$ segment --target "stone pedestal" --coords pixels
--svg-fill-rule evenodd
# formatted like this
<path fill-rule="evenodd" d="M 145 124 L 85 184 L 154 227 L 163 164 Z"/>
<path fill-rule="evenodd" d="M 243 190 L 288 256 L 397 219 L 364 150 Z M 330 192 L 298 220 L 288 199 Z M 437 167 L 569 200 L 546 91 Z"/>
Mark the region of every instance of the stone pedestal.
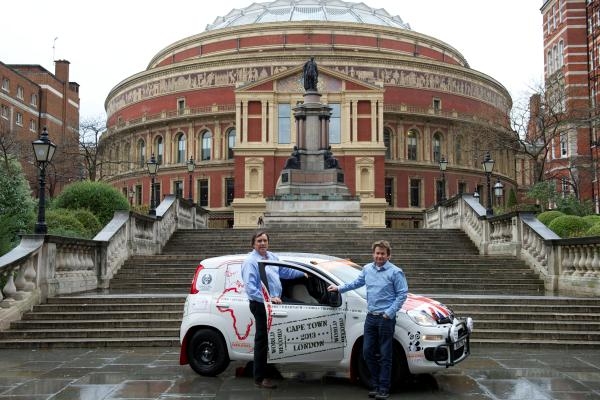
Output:
<path fill-rule="evenodd" d="M 294 109 L 298 136 L 295 151 L 279 178 L 273 198 L 267 199 L 264 221 L 266 227 L 319 227 L 328 226 L 356 228 L 362 226 L 362 218 L 360 202 L 357 198 L 352 197 L 344 181 L 344 173 L 330 151 L 328 127 L 331 109 L 320 102 L 321 95 L 314 91 L 307 91 L 304 96 L 304 103 Z"/>

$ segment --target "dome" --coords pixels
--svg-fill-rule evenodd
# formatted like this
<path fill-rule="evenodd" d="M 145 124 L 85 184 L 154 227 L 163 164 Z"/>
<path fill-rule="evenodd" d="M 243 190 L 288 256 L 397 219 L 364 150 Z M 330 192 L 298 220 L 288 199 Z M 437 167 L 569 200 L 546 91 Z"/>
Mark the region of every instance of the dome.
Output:
<path fill-rule="evenodd" d="M 206 31 L 251 24 L 292 21 L 319 21 L 340 22 L 361 23 L 405 29 L 410 29 L 409 24 L 403 22 L 399 16 L 391 16 L 385 9 L 374 9 L 362 3 L 354 3 L 337 0 L 277 0 L 272 2 L 254 3 L 244 9 L 234 9 L 223 17 L 219 17 L 211 24 L 207 25 Z"/>

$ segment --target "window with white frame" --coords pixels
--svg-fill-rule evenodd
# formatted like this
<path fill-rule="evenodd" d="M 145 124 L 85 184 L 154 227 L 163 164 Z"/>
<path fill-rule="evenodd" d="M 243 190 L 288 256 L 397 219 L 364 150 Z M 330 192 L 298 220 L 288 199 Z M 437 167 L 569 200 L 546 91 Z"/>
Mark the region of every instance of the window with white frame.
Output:
<path fill-rule="evenodd" d="M 211 160 L 212 144 L 212 133 L 209 131 L 205 131 L 201 136 L 201 160 L 202 160 L 206 161 Z"/>
<path fill-rule="evenodd" d="M 184 163 L 187 161 L 186 158 L 186 138 L 185 134 L 181 133 L 177 135 L 177 143 L 176 162 L 179 163 Z"/>
<path fill-rule="evenodd" d="M 566 133 L 562 133 L 560 137 L 560 157 L 563 158 L 568 156 L 568 138 Z"/>
<path fill-rule="evenodd" d="M 38 98 L 37 94 L 33 93 L 32 95 L 31 93 L 30 103 L 31 105 L 36 106 L 37 106 L 38 102 Z"/>
<path fill-rule="evenodd" d="M 10 82 L 8 78 L 3 78 L 2 81 L 2 87 L 1 85 L 2 90 L 6 91 L 7 93 L 10 89 Z"/>
<path fill-rule="evenodd" d="M 280 103 L 278 106 L 278 144 L 291 144 L 291 108 L 290 104 Z"/>
<path fill-rule="evenodd" d="M 437 163 L 439 163 L 441 159 L 441 137 L 440 133 L 435 133 L 433 137 L 432 152 L 433 150 L 433 161 Z"/>
<path fill-rule="evenodd" d="M 19 86 L 17 86 L 17 90 L 16 97 L 21 100 L 24 100 L 24 91 L 23 87 Z"/>
<path fill-rule="evenodd" d="M 407 158 L 410 160 L 417 160 L 417 134 L 414 130 L 410 130 L 407 135 Z"/>
<path fill-rule="evenodd" d="M 37 131 L 37 124 L 36 120 L 32 119 L 30 121 L 29 127 L 30 131 L 35 132 Z"/>
<path fill-rule="evenodd" d="M 15 121 L 17 125 L 22 126 L 23 126 L 23 117 L 22 113 L 18 112 L 17 111 Z"/>
<path fill-rule="evenodd" d="M 561 68 L 564 64 L 564 54 L 563 56 L 564 50 L 564 43 L 562 39 L 558 44 L 558 68 Z"/>
<path fill-rule="evenodd" d="M 0 107 L 0 113 L 1 117 L 6 118 L 4 119 L 9 119 L 9 115 L 10 111 L 9 112 L 9 107 L 3 104 Z"/>
<path fill-rule="evenodd" d="M 234 157 L 234 151 L 236 135 L 236 131 L 234 127 L 228 131 L 227 136 L 227 159 L 233 159 Z"/>
<path fill-rule="evenodd" d="M 565 177 L 562 177 L 561 180 L 561 191 L 563 196 L 565 196 L 569 194 L 570 192 L 570 184 L 569 180 Z"/>

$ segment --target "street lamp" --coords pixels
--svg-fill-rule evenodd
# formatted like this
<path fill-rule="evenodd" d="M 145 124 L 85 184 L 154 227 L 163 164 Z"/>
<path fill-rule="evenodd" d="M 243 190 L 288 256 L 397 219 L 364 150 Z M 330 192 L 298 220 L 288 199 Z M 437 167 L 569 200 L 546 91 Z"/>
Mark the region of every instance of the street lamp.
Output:
<path fill-rule="evenodd" d="M 487 201 L 486 216 L 493 216 L 493 210 L 491 201 L 491 197 L 492 193 L 491 190 L 490 177 L 493 170 L 494 165 L 494 161 L 491 157 L 489 152 L 490 151 L 486 152 L 482 165 L 486 175 L 487 187 Z"/>
<path fill-rule="evenodd" d="M 133 186 L 129 188 L 129 196 L 130 208 L 133 204 L 133 200 L 135 195 L 135 189 Z"/>
<path fill-rule="evenodd" d="M 155 216 L 156 212 L 155 207 L 156 207 L 155 200 L 155 177 L 157 173 L 159 166 L 155 158 L 154 154 L 152 154 L 150 159 L 147 163 L 147 168 L 151 178 L 151 193 L 150 206 L 149 215 Z"/>
<path fill-rule="evenodd" d="M 441 191 L 440 202 L 442 202 L 446 200 L 445 191 L 445 173 L 447 166 L 448 163 L 443 156 L 442 156 L 439 162 L 439 168 L 441 172 L 441 183 L 442 183 L 441 187 Z"/>
<path fill-rule="evenodd" d="M 503 195 L 503 191 L 504 187 L 499 178 L 497 178 L 497 182 L 494 185 L 494 193 L 496 197 L 497 201 L 498 205 L 500 200 L 500 199 Z"/>
<path fill-rule="evenodd" d="M 38 216 L 35 228 L 35 234 L 47 234 L 47 225 L 45 221 L 45 173 L 46 167 L 51 161 L 54 155 L 57 146 L 49 140 L 47 129 L 45 126 L 39 139 L 32 142 L 35 157 L 38 164 L 38 168 L 40 169 L 39 180 L 38 212 Z"/>
<path fill-rule="evenodd" d="M 473 196 L 479 203 L 479 198 L 480 196 L 477 190 L 475 190 L 473 194 Z"/>
<path fill-rule="evenodd" d="M 192 187 L 192 175 L 195 168 L 194 159 L 193 161 L 193 156 L 189 156 L 191 157 L 187 163 L 187 168 L 189 175 L 189 182 L 188 197 L 189 201 L 193 202 Z"/>

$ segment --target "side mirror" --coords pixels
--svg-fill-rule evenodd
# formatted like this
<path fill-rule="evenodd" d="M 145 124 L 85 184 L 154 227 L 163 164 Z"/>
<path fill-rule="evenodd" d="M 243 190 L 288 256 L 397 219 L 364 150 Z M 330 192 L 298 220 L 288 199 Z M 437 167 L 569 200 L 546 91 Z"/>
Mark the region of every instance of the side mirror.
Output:
<path fill-rule="evenodd" d="M 342 302 L 341 295 L 338 291 L 331 291 L 333 292 L 328 292 L 328 304 L 333 307 L 337 307 L 341 306 Z"/>

